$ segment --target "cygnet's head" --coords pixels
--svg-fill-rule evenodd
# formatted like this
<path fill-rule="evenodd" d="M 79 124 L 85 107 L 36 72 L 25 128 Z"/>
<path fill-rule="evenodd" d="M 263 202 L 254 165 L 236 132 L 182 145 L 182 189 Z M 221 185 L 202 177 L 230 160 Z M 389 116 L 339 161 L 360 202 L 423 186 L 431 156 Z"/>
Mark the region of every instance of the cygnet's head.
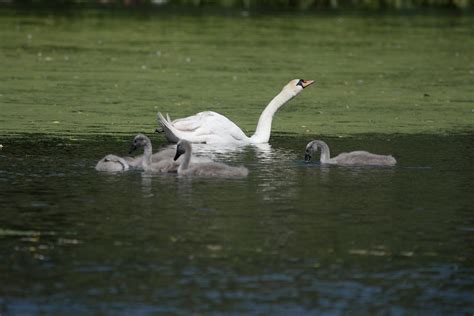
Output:
<path fill-rule="evenodd" d="M 289 82 L 283 89 L 289 91 L 292 95 L 294 97 L 300 93 L 302 90 L 315 82 L 314 80 L 294 79 Z"/>
<path fill-rule="evenodd" d="M 184 154 L 188 151 L 191 151 L 191 146 L 189 142 L 185 140 L 180 140 L 177 144 L 175 158 L 174 156 L 174 161 L 176 161 L 180 156 Z"/>
<path fill-rule="evenodd" d="M 146 136 L 142 134 L 139 134 L 135 136 L 130 149 L 129 153 L 131 153 L 135 150 L 139 148 L 144 147 L 148 144 L 150 143 L 150 139 Z"/>
<path fill-rule="evenodd" d="M 317 142 L 313 141 L 312 141 L 307 144 L 305 152 L 305 159 L 304 157 L 305 162 L 309 162 L 311 160 L 312 154 L 316 152 L 318 148 L 318 146 Z"/>

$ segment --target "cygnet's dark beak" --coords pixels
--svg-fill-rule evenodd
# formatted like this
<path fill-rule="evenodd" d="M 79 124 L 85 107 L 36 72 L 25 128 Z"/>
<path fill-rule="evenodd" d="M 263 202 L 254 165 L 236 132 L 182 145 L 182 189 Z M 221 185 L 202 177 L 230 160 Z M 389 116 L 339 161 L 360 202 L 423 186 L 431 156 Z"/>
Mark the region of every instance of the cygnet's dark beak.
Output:
<path fill-rule="evenodd" d="M 178 144 L 176 149 L 176 153 L 174 159 L 175 162 L 181 155 L 185 153 L 185 150 L 179 145 L 181 144 Z"/>
<path fill-rule="evenodd" d="M 157 133 L 163 133 L 164 131 L 164 129 L 162 128 L 156 128 L 155 131 Z"/>
<path fill-rule="evenodd" d="M 305 153 L 305 158 L 304 159 L 306 163 L 310 162 L 311 158 L 311 155 L 309 153 Z"/>

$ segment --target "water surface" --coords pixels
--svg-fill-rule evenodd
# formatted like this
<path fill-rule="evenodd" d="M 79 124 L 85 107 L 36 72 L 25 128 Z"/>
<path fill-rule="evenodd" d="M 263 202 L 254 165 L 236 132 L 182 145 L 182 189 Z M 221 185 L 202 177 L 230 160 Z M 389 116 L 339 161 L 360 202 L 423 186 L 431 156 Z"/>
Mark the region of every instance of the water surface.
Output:
<path fill-rule="evenodd" d="M 369 135 L 347 138 L 325 138 L 334 153 L 362 149 L 377 153 L 392 153 L 400 163 L 394 168 L 322 166 L 318 163 L 304 164 L 303 159 L 307 137 L 274 135 L 269 146 L 245 147 L 233 152 L 210 152 L 204 148 L 196 148 L 199 153 L 230 164 L 247 166 L 251 172 L 247 179 L 203 179 L 144 173 L 137 171 L 114 174 L 95 172 L 94 164 L 107 153 L 126 154 L 134 135 L 115 137 L 98 136 L 69 139 L 37 135 L 4 139 L 0 159 L 0 207 L 2 214 L 0 225 L 0 311 L 1 315 L 62 314 L 202 314 L 262 314 L 287 315 L 332 313 L 433 314 L 469 314 L 474 310 L 474 217 L 472 212 L 473 138 L 470 134 L 453 136 L 397 136 Z M 163 143 L 163 136 L 153 136 L 156 147 Z"/>
<path fill-rule="evenodd" d="M 253 131 L 264 107 L 289 80 L 297 78 L 314 79 L 317 83 L 307 89 L 275 116 L 274 131 L 307 135 L 319 134 L 336 136 L 366 133 L 438 133 L 471 131 L 474 102 L 474 19 L 470 16 L 429 15 L 391 16 L 324 15 L 232 16 L 153 14 L 142 16 L 103 14 L 85 11 L 69 15 L 54 14 L 46 15 L 0 12 L 0 109 L 0 134 L 45 133 L 57 135 L 137 133 L 155 128 L 157 111 L 167 112 L 174 118 L 190 115 L 200 111 L 211 110 L 224 114 L 248 132 Z"/>
<path fill-rule="evenodd" d="M 471 16 L 378 16 L 330 15 L 228 16 L 165 14 L 129 16 L 89 12 L 43 15 L 4 11 L 0 13 L 0 145 L 0 305 L 0 315 L 167 314 L 259 314 L 263 315 L 380 314 L 473 314 L 474 290 L 472 184 L 474 77 L 474 25 Z M 210 109 L 226 115 L 251 135 L 262 109 L 287 81 L 295 78 L 316 79 L 315 83 L 276 114 L 270 146 L 246 146 L 230 152 L 200 145 L 196 152 L 230 164 L 247 166 L 251 172 L 247 179 L 203 179 L 151 174 L 136 171 L 114 174 L 96 173 L 93 165 L 107 153 L 125 155 L 135 134 L 156 129 L 156 111 L 168 112 L 175 118 Z M 400 164 L 393 168 L 352 168 L 303 163 L 304 146 L 315 137 L 326 139 L 334 153 L 361 149 L 395 156 Z M 162 135 L 152 135 L 156 149 L 164 142 Z"/>

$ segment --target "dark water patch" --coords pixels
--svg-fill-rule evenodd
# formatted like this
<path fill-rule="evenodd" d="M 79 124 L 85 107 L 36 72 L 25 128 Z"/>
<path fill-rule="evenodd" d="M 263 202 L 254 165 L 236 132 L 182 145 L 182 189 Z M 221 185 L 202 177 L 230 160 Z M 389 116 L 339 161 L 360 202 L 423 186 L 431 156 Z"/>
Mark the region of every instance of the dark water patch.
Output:
<path fill-rule="evenodd" d="M 230 164 L 247 166 L 251 171 L 247 178 L 238 180 L 185 178 L 174 175 L 145 174 L 139 171 L 107 174 L 94 171 L 95 162 L 108 153 L 127 154 L 133 135 L 55 137 L 46 135 L 10 136 L 2 140 L 0 160 L 2 222 L 0 226 L 1 264 L 0 310 L 7 314 L 116 313 L 163 313 L 248 314 L 258 311 L 264 315 L 346 313 L 356 308 L 364 313 L 468 313 L 473 307 L 473 262 L 472 169 L 473 146 L 472 135 L 362 135 L 344 138 L 322 137 L 335 153 L 362 149 L 396 156 L 399 165 L 391 168 L 325 166 L 318 163 L 304 164 L 304 147 L 312 138 L 274 134 L 268 146 L 247 146 L 231 151 L 196 145 L 196 152 Z M 161 135 L 153 135 L 152 140 L 158 147 L 164 143 Z"/>

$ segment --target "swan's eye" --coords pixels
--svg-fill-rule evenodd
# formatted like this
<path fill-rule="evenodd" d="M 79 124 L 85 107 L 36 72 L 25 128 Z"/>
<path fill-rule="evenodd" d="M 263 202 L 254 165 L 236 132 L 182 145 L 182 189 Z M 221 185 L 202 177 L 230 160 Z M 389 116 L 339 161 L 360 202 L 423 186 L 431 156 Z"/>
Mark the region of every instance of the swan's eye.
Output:
<path fill-rule="evenodd" d="M 303 84 L 304 82 L 303 78 L 302 80 L 301 78 L 296 85 L 297 86 L 302 86 L 300 87 L 304 88 Z"/>

